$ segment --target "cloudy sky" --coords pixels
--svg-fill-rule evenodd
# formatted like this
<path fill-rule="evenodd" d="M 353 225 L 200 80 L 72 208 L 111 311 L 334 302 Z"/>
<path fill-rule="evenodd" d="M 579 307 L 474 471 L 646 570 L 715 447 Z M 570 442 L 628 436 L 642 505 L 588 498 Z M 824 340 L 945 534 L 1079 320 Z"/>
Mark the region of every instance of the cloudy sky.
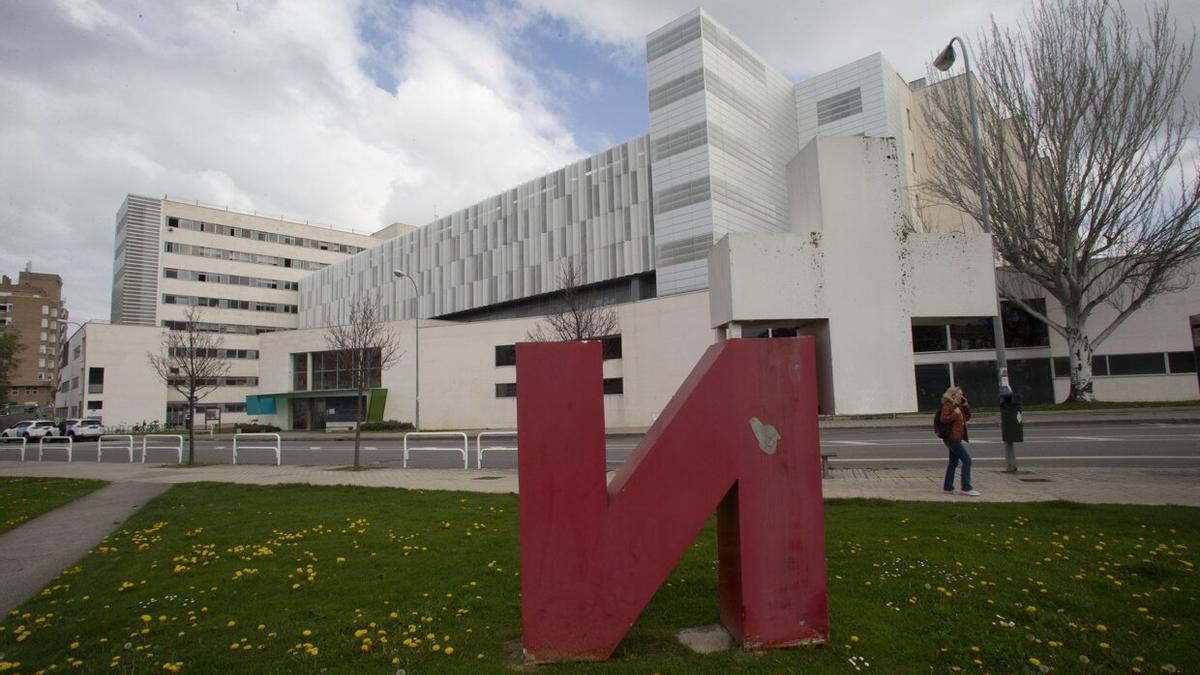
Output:
<path fill-rule="evenodd" d="M 465 2 L 310 0 L 3 0 L 0 4 L 0 271 L 13 276 L 30 260 L 35 270 L 61 273 L 73 319 L 108 318 L 115 213 L 126 194 L 163 195 L 369 232 L 396 221 L 418 224 L 648 130 L 643 41 L 648 32 L 695 7 L 695 0 L 506 0 Z M 1026 4 L 1017 0 L 712 0 L 703 6 L 777 68 L 797 80 L 880 50 L 907 79 L 923 76 L 930 56 L 953 34 L 973 35 L 992 16 L 1004 24 L 1019 18 Z"/>

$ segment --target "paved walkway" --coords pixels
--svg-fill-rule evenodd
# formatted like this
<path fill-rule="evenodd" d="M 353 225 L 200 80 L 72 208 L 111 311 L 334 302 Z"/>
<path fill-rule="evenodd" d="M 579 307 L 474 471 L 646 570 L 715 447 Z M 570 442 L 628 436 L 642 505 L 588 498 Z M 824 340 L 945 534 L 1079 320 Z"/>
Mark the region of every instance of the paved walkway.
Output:
<path fill-rule="evenodd" d="M 1047 469 L 1010 475 L 994 469 L 975 468 L 974 486 L 984 494 L 977 498 L 947 496 L 941 492 L 942 466 L 926 468 L 880 469 L 835 469 L 822 485 L 827 498 L 857 497 L 925 501 L 961 501 L 968 500 L 1010 502 L 1065 500 L 1087 503 L 1176 504 L 1200 507 L 1200 469 L 1085 468 Z M 347 485 L 514 494 L 518 489 L 515 470 L 433 469 L 378 469 L 356 472 L 316 466 L 219 465 L 185 468 L 113 463 L 17 462 L 0 461 L 0 476 L 34 476 L 80 478 L 161 485 L 206 481 L 251 484 L 299 483 L 317 485 Z"/>
<path fill-rule="evenodd" d="M 65 569 L 72 565 L 148 501 L 169 489 L 169 484 L 138 481 L 114 483 L 31 520 L 12 530 L 0 535 L 0 605 L 0 618 L 7 617 L 10 610 L 33 597 Z"/>

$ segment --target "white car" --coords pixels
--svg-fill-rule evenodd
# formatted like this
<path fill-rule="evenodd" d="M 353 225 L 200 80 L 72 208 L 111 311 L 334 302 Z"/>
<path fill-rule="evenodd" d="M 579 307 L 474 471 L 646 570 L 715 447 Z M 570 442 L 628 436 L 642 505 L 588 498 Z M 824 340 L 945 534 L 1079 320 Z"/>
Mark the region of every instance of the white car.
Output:
<path fill-rule="evenodd" d="M 59 436 L 57 426 L 53 421 L 45 420 L 28 420 L 20 422 L 13 426 L 0 432 L 0 438 L 7 439 L 23 438 L 30 440 L 47 436 Z"/>
<path fill-rule="evenodd" d="M 105 433 L 103 427 L 98 419 L 88 418 L 90 419 L 68 420 L 64 425 L 65 431 L 67 436 L 75 440 L 94 439 L 98 438 Z"/>

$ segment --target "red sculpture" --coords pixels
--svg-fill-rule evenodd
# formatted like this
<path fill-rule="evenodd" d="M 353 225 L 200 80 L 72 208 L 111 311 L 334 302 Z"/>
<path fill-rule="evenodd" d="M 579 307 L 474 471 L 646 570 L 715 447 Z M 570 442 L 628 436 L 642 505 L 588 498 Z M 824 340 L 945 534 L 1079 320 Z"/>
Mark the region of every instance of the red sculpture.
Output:
<path fill-rule="evenodd" d="M 813 339 L 809 338 L 728 340 L 710 347 L 625 464 L 607 486 L 600 342 L 517 344 L 520 518 L 523 643 L 527 657 L 533 661 L 602 660 L 608 658 L 715 509 L 718 514 L 720 617 L 736 640 L 749 647 L 779 647 L 825 642 L 829 632 Z"/>

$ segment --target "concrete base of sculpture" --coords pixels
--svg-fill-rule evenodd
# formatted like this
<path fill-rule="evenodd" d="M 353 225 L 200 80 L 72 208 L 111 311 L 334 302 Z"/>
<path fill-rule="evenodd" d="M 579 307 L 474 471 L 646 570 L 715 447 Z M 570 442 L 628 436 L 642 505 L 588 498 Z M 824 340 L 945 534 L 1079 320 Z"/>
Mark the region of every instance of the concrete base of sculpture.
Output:
<path fill-rule="evenodd" d="M 731 634 L 721 624 L 711 624 L 709 625 L 682 629 L 675 634 L 681 644 L 698 654 L 710 654 L 728 651 L 736 647 L 735 641 Z"/>

